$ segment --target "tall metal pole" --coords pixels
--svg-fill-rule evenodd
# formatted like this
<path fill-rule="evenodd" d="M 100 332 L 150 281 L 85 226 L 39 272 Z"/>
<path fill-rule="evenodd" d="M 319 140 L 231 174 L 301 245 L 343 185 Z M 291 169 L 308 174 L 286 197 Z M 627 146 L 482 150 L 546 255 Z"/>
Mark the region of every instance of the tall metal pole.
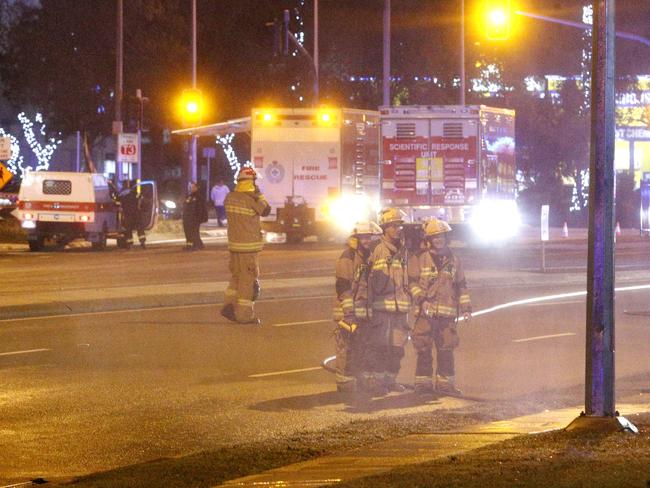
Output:
<path fill-rule="evenodd" d="M 122 131 L 122 115 L 123 85 L 123 0 L 117 0 L 117 21 L 116 44 L 116 81 L 115 104 L 115 124 L 114 131 L 116 139 L 115 163 L 116 167 L 116 177 L 118 183 L 122 178 L 122 163 L 119 162 L 119 135 Z"/>
<path fill-rule="evenodd" d="M 319 23 L 318 15 L 319 9 L 318 0 L 314 0 L 314 41 L 313 56 L 315 73 L 314 86 L 314 105 L 318 105 L 319 101 L 319 29 L 318 31 Z"/>
<path fill-rule="evenodd" d="M 197 5 L 196 0 L 192 0 L 192 88 L 196 90 L 197 78 Z M 194 181 L 198 183 L 198 173 L 197 168 L 198 164 L 197 159 L 197 143 L 198 137 L 194 133 L 191 137 L 191 159 L 190 163 L 191 181 Z"/>
<path fill-rule="evenodd" d="M 383 94 L 383 106 L 390 107 L 390 74 L 391 70 L 390 67 L 391 41 L 390 37 L 391 21 L 391 5 L 390 0 L 384 0 L 383 32 L 383 76 L 382 80 Z"/>
<path fill-rule="evenodd" d="M 465 98 L 466 90 L 465 58 L 465 0 L 460 0 L 460 47 L 461 45 L 460 54 L 460 96 L 459 101 L 460 105 L 464 106 L 466 102 Z"/>
<path fill-rule="evenodd" d="M 567 429 L 604 430 L 619 428 L 635 431 L 635 427 L 622 417 L 616 417 L 614 390 L 615 325 L 614 320 L 614 155 L 615 133 L 615 21 L 615 0 L 594 0 L 593 48 L 591 88 L 591 150 L 589 204 L 589 223 L 587 285 L 585 404 L 585 414 L 573 422 Z"/>
<path fill-rule="evenodd" d="M 589 206 L 589 238 L 587 300 L 586 415 L 613 416 L 615 411 L 614 404 L 614 177 L 615 105 L 614 82 L 615 62 L 614 43 L 615 39 L 614 16 L 614 0 L 596 0 L 594 7 L 591 119 L 591 152 Z"/>

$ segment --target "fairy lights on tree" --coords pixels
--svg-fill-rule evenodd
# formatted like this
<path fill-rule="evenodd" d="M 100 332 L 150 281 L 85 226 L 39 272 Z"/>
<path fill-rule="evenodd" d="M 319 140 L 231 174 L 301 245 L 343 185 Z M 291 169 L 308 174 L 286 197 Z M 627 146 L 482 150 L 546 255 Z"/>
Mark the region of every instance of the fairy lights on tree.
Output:
<path fill-rule="evenodd" d="M 234 139 L 235 133 L 231 133 L 224 136 L 216 136 L 216 142 L 221 146 L 228 161 L 233 174 L 234 181 L 236 182 L 239 172 L 242 166 L 239 160 L 232 143 Z M 244 165 L 248 165 L 251 161 L 247 161 Z"/>
<path fill-rule="evenodd" d="M 61 140 L 53 137 L 49 138 L 44 145 L 39 139 L 46 139 L 46 134 L 42 114 L 37 113 L 33 121 L 28 118 L 23 111 L 18 115 L 18 119 L 21 124 L 24 138 L 36 159 L 36 165 L 25 162 L 25 158 L 21 153 L 19 140 L 11 134 L 6 133 L 4 129 L 0 127 L 0 136 L 9 136 L 11 141 L 12 157 L 7 163 L 11 172 L 21 178 L 26 171 L 48 170 L 50 166 L 50 162 L 54 152 L 61 143 Z M 40 137 L 35 133 L 35 123 L 41 124 L 38 130 Z"/>

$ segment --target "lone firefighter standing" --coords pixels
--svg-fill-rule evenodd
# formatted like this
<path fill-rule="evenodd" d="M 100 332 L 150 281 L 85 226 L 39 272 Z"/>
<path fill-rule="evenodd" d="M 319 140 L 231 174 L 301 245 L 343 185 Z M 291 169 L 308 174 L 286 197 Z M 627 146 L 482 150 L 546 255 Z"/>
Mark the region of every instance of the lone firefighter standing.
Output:
<path fill-rule="evenodd" d="M 360 372 L 362 356 L 365 346 L 368 324 L 368 312 L 365 306 L 354 306 L 358 303 L 360 283 L 364 282 L 363 290 L 368 277 L 368 262 L 374 237 L 382 233 L 381 228 L 374 222 L 370 221 L 358 222 L 346 244 L 345 249 L 336 262 L 336 294 L 333 317 L 336 324 L 335 334 L 336 356 L 336 382 L 338 392 L 349 393 L 356 391 L 356 377 Z"/>
<path fill-rule="evenodd" d="M 454 350 L 459 344 L 456 323 L 457 315 L 462 314 L 465 320 L 471 319 L 471 303 L 466 287 L 466 282 L 460 259 L 451 250 L 448 245 L 448 233 L 452 230 L 447 222 L 433 218 L 424 225 L 424 232 L 427 248 L 417 255 L 411 256 L 409 263 L 409 281 L 411 293 L 417 310 L 415 324 L 411 336 L 417 355 L 415 387 L 417 393 L 434 393 L 432 350 L 434 343 L 436 347 L 436 362 L 435 391 L 445 394 L 457 395 L 461 393 L 455 386 L 455 377 Z"/>
<path fill-rule="evenodd" d="M 396 381 L 409 332 L 407 317 L 410 306 L 410 298 L 408 292 L 407 259 L 406 250 L 402 243 L 403 216 L 399 209 L 388 208 L 381 211 L 379 221 L 383 235 L 371 254 L 368 265 L 370 270 L 366 289 L 367 305 L 371 313 L 367 348 L 364 355 L 364 363 L 362 377 L 363 387 L 369 394 L 378 396 L 391 391 L 404 391 Z"/>
<path fill-rule="evenodd" d="M 253 168 L 245 167 L 239 173 L 237 183 L 234 191 L 228 194 L 224 202 L 229 225 L 227 230 L 229 253 L 229 269 L 231 273 L 231 280 L 225 292 L 225 302 L 220 314 L 228 319 L 239 323 L 254 324 L 258 325 L 262 322 L 254 314 L 254 304 L 259 294 L 259 266 L 258 255 L 263 247 L 263 240 L 261 231 L 260 216 L 267 216 L 271 209 L 265 198 L 255 183 L 257 174 Z"/>

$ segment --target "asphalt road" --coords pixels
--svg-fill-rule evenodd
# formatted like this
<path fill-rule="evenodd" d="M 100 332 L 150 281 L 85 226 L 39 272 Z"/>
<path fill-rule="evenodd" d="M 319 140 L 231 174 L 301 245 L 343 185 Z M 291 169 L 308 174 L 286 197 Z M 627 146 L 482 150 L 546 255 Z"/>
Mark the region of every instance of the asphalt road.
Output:
<path fill-rule="evenodd" d="M 361 419 L 443 408 L 461 408 L 464 400 L 448 398 L 426 404 L 396 397 L 375 401 L 361 410 L 343 404 L 334 391 L 332 375 L 320 368 L 320 361 L 334 352 L 330 318 L 331 296 L 321 295 L 262 300 L 256 307 L 265 324 L 260 328 L 224 322 L 214 304 L 0 321 L 0 481 L 76 475 L 255 440 L 267 440 L 307 430 L 319 430 Z M 507 279 L 521 269 L 536 267 L 538 257 L 534 248 L 523 247 L 506 252 L 494 250 L 460 250 L 471 274 L 503 266 L 501 286 L 492 287 L 483 282 L 471 291 L 477 317 L 460 329 L 461 345 L 457 353 L 459 386 L 470 396 L 505 400 L 584 383 L 584 297 L 558 298 L 489 312 L 489 308 L 512 301 L 582 289 L 564 273 L 552 273 L 532 283 Z M 122 284 L 189 283 L 226 279 L 226 252 L 218 246 L 200 253 L 184 253 L 176 247 L 154 246 L 146 251 L 93 253 L 82 250 L 40 254 L 12 253 L 0 255 L 2 294 L 27 293 L 36 288 L 85 290 Z M 617 292 L 617 376 L 648 373 L 649 316 L 648 289 Z M 339 250 L 333 246 L 303 245 L 290 250 L 275 246 L 262 253 L 262 268 L 265 279 L 328 275 Z M 648 256 L 636 243 L 627 250 L 619 248 L 618 265 L 643 268 Z M 567 245 L 551 251 L 554 262 L 577 264 L 581 252 Z M 641 270 L 620 280 L 620 286 L 650 284 L 650 272 Z M 414 366 L 413 351 L 408 347 L 400 379 L 411 383 Z"/>

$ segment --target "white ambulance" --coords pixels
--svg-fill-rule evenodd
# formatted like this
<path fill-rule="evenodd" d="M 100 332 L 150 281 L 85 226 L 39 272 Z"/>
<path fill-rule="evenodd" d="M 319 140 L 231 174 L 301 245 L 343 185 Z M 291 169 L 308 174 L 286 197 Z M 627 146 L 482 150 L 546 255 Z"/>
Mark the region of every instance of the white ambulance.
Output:
<path fill-rule="evenodd" d="M 80 238 L 91 242 L 93 249 L 105 249 L 107 238 L 116 239 L 119 247 L 126 247 L 128 242 L 122 224 L 122 210 L 114 190 L 109 186 L 109 182 L 102 174 L 65 172 L 39 171 L 25 173 L 19 192 L 17 208 L 14 213 L 27 233 L 30 251 L 39 251 L 43 249 L 46 240 L 54 241 L 61 248 L 74 239 Z M 155 223 L 157 212 L 157 201 L 156 188 L 154 182 L 141 182 L 139 191 L 143 192 L 142 202 L 146 202 L 143 214 L 149 217 L 145 227 L 148 231 Z"/>

